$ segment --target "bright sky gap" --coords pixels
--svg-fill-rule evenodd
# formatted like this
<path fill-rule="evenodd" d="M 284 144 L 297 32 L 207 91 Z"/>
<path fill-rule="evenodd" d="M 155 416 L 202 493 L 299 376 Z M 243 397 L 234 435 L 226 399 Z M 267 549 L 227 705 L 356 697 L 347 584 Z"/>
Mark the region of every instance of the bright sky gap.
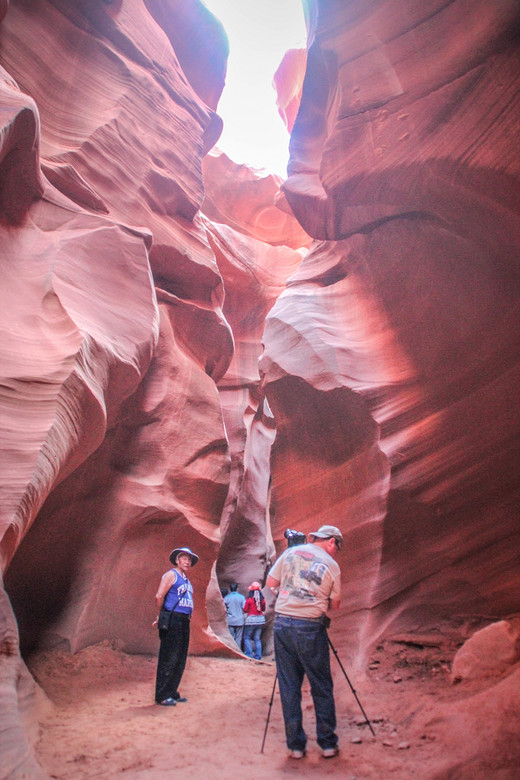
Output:
<path fill-rule="evenodd" d="M 305 48 L 307 36 L 301 0 L 202 0 L 208 8 L 222 22 L 229 39 L 230 51 L 225 87 L 217 109 L 224 122 L 224 130 L 216 146 L 237 163 L 244 163 L 253 168 L 264 169 L 285 178 L 288 159 L 289 134 L 276 108 L 276 94 L 271 81 L 287 49 Z"/>

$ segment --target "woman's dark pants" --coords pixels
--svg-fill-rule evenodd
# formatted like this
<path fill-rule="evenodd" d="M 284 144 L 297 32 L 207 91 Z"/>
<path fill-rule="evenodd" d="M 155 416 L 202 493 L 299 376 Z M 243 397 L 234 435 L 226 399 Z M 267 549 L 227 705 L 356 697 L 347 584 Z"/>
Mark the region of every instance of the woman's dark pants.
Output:
<path fill-rule="evenodd" d="M 158 703 L 170 697 L 175 699 L 179 698 L 178 687 L 184 671 L 187 657 L 190 633 L 190 617 L 179 613 L 172 613 L 168 630 L 159 630 L 160 644 L 156 679 L 155 700 Z"/>

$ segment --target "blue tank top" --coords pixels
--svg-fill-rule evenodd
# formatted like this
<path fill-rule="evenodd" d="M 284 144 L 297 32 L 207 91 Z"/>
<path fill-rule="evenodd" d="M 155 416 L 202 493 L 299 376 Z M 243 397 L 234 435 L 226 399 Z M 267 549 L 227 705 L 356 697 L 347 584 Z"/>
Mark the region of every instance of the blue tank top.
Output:
<path fill-rule="evenodd" d="M 175 580 L 165 597 L 164 602 L 164 608 L 169 611 L 173 608 L 173 612 L 191 615 L 193 611 L 193 588 L 189 580 L 185 578 L 174 569 L 172 569 L 175 575 Z"/>

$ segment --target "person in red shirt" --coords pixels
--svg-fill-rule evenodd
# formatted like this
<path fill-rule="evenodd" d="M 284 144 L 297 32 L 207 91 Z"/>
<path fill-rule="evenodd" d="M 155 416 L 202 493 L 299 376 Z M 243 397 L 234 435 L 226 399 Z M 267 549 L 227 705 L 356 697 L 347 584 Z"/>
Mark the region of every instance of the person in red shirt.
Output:
<path fill-rule="evenodd" d="M 260 660 L 262 656 L 261 634 L 265 623 L 265 615 L 266 603 L 261 591 L 261 587 L 259 583 L 255 581 L 250 585 L 248 596 L 243 608 L 245 615 L 244 640 L 244 647 L 245 653 L 248 657 Z"/>

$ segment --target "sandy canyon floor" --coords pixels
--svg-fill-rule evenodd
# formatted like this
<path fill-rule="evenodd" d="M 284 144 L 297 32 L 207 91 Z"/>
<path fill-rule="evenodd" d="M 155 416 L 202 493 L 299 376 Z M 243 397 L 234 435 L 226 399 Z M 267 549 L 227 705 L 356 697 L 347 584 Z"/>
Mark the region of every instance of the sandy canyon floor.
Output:
<path fill-rule="evenodd" d="M 152 701 L 156 658 L 126 655 L 103 643 L 71 656 L 62 652 L 41 654 L 28 664 L 52 704 L 42 722 L 36 755 L 50 777 L 64 780 L 123 777 L 133 780 L 157 780 L 182 776 L 209 779 L 246 777 L 250 780 L 295 776 L 321 778 L 421 780 L 457 778 L 514 780 L 520 776 L 516 750 L 511 746 L 520 735 L 518 711 L 509 719 L 507 728 L 493 723 L 493 690 L 498 681 L 450 684 L 448 653 L 440 647 L 420 646 L 401 641 L 379 649 L 363 679 L 353 679 L 346 658 L 341 658 L 362 704 L 372 721 L 376 736 L 372 736 L 337 662 L 332 658 L 341 752 L 335 759 L 323 760 L 315 740 L 314 713 L 308 688 L 303 691 L 304 720 L 309 739 L 307 756 L 301 761 L 289 760 L 285 746 L 280 702 L 277 690 L 272 705 L 264 752 L 260 752 L 275 676 L 274 662 L 268 658 L 259 663 L 243 659 L 189 657 L 181 691 L 190 700 L 171 709 L 158 706 Z"/>

